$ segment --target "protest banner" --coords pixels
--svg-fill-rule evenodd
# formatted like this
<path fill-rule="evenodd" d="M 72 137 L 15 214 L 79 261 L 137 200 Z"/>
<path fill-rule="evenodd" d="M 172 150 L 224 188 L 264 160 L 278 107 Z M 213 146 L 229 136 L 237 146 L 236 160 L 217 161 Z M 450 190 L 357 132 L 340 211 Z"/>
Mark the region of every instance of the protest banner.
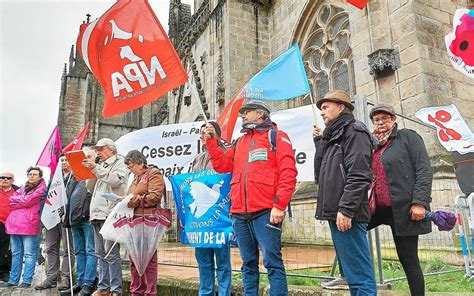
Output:
<path fill-rule="evenodd" d="M 192 165 L 192 161 L 202 150 L 202 144 L 199 138 L 199 132 L 201 125 L 205 122 L 193 122 L 177 124 L 156 126 L 143 129 L 133 132 L 123 136 L 116 141 L 116 145 L 119 153 L 125 155 L 131 150 L 135 149 L 141 151 L 147 159 L 148 164 L 153 164 L 158 166 L 162 172 L 164 177 L 168 177 L 178 174 L 187 173 L 191 172 Z M 271 115 L 271 120 L 278 124 L 278 128 L 286 132 L 291 140 L 295 153 L 296 164 L 298 172 L 297 181 L 314 181 L 314 175 L 313 162 L 315 150 L 312 138 L 312 131 L 314 122 L 311 105 L 296 108 L 274 112 Z M 239 120 L 234 129 L 234 138 L 238 137 L 241 128 Z M 323 119 L 318 115 L 318 126 L 324 127 Z M 167 178 L 165 178 L 168 187 L 171 186 Z"/>
<path fill-rule="evenodd" d="M 143 153 L 147 160 L 148 164 L 154 164 L 160 169 L 164 177 L 167 177 L 178 174 L 191 172 L 192 165 L 192 161 L 202 150 L 202 144 L 199 138 L 199 134 L 200 128 L 203 122 L 192 122 L 186 123 L 156 126 L 143 129 L 129 133 L 123 136 L 116 141 L 116 146 L 119 153 L 125 155 L 132 150 L 138 150 Z M 166 186 L 171 187 L 169 181 L 165 178 Z"/>
<path fill-rule="evenodd" d="M 41 214 L 41 221 L 47 230 L 51 229 L 56 226 L 60 222 L 59 211 L 60 208 L 67 204 L 67 199 L 66 190 L 63 177 L 63 173 L 61 167 L 58 167 L 55 171 L 53 178 L 49 187 L 48 193 L 45 202 L 43 210 Z"/>
<path fill-rule="evenodd" d="M 462 154 L 474 152 L 474 135 L 454 104 L 447 106 L 431 107 L 423 108 L 416 112 L 415 116 L 425 123 L 434 126 L 437 130 L 437 135 L 440 142 L 445 149 L 449 151 L 456 151 Z"/>
<path fill-rule="evenodd" d="M 231 219 L 229 215 L 230 207 L 230 186 L 231 174 L 219 174 L 211 169 L 198 171 L 193 173 L 176 175 L 169 178 L 171 182 L 179 218 L 184 226 L 184 232 L 186 241 L 193 247 L 200 247 L 219 248 L 234 240 Z"/>

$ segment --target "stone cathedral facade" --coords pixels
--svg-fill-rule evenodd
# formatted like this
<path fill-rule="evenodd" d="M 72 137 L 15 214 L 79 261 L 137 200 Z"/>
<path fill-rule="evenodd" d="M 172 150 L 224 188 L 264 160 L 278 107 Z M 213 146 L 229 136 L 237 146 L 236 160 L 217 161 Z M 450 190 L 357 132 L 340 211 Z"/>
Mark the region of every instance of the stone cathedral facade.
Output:
<path fill-rule="evenodd" d="M 392 104 L 397 112 L 411 118 L 420 107 L 455 104 L 472 129 L 474 129 L 474 81 L 453 69 L 447 57 L 444 36 L 452 30 L 452 15 L 458 7 L 474 9 L 473 0 L 371 0 L 365 9 L 360 10 L 341 0 L 194 0 L 194 14 L 189 6 L 178 0 L 170 0 L 169 13 L 169 35 L 189 75 L 189 82 L 147 106 L 106 120 L 101 117 L 103 94 L 97 82 L 72 48 L 69 63 L 63 72 L 58 120 L 64 143 L 68 143 L 87 121 L 91 121 L 92 129 L 87 140 L 88 145 L 103 137 L 115 139 L 128 132 L 153 125 L 194 121 L 203 118 L 197 100 L 201 102 L 207 118 L 217 118 L 233 95 L 255 74 L 294 43 L 300 46 L 306 71 L 315 100 L 330 90 L 341 89 L 350 93 L 356 104 L 356 116 L 363 121 L 366 102 L 386 102 Z M 400 118 L 400 125 L 417 130 L 422 136 L 429 150 L 436 181 L 434 200 L 441 203 L 445 192 L 457 191 L 450 158 L 438 143 L 433 130 Z M 301 189 L 294 203 L 301 211 L 300 219 L 314 219 L 314 190 Z M 297 107 L 311 103 L 308 98 L 297 98 L 272 105 L 275 110 Z"/>

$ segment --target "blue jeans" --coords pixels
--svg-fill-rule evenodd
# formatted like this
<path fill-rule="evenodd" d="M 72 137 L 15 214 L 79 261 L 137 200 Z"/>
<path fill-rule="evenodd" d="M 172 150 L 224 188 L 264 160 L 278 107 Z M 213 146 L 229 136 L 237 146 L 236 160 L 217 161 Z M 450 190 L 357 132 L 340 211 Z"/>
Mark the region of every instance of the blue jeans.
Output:
<path fill-rule="evenodd" d="M 72 233 L 75 253 L 76 255 L 76 283 L 81 286 L 86 285 L 93 287 L 95 282 L 97 258 L 95 254 L 95 247 L 93 229 L 89 222 L 82 222 L 82 223 L 72 226 Z"/>
<path fill-rule="evenodd" d="M 220 248 L 195 248 L 195 256 L 198 264 L 200 284 L 199 292 L 199 296 L 215 296 L 215 272 L 217 266 L 218 294 L 220 296 L 230 296 L 232 287 L 231 286 L 232 272 L 230 258 L 230 243 Z"/>
<path fill-rule="evenodd" d="M 377 289 L 372 262 L 366 233 L 367 224 L 363 223 L 352 223 L 351 229 L 345 232 L 338 231 L 335 221 L 329 221 L 330 228 L 339 263 L 342 268 L 344 277 L 345 277 L 349 285 L 350 291 L 352 296 L 372 295 L 377 295 Z"/>
<path fill-rule="evenodd" d="M 96 254 L 98 261 L 99 273 L 98 290 L 122 293 L 122 267 L 120 253 L 120 243 L 115 244 L 114 241 L 104 240 L 101 234 L 99 233 L 105 221 L 100 221 L 102 222 L 92 224 L 94 231 L 95 254 Z"/>
<path fill-rule="evenodd" d="M 23 235 L 16 235 L 12 234 L 14 235 L 10 235 L 10 241 L 12 252 L 12 264 L 9 279 L 10 284 L 18 285 L 20 279 L 21 274 L 22 276 L 22 282 L 27 284 L 31 284 L 35 269 L 37 252 L 38 248 L 38 241 L 37 236 Z M 24 265 L 23 276 L 22 274 L 23 258 L 25 263 Z"/>
<path fill-rule="evenodd" d="M 270 211 L 253 219 L 241 219 L 233 216 L 233 227 L 243 263 L 241 268 L 244 291 L 244 295 L 258 295 L 259 281 L 259 245 L 262 251 L 263 264 L 267 270 L 270 287 L 270 296 L 283 295 L 288 295 L 288 289 L 285 269 L 282 258 L 281 249 L 281 224 L 270 224 Z"/>

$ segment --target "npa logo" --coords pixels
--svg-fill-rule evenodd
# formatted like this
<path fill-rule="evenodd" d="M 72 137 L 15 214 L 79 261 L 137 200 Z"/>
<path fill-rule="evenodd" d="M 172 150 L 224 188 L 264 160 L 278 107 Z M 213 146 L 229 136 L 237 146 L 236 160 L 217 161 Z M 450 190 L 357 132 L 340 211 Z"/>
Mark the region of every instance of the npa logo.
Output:
<path fill-rule="evenodd" d="M 120 59 L 127 62 L 122 71 L 116 71 L 111 74 L 111 80 L 114 97 L 120 97 L 116 100 L 120 101 L 123 98 L 127 98 L 127 95 L 123 96 L 120 98 L 121 91 L 124 90 L 129 94 L 134 92 L 132 85 L 133 82 L 138 82 L 141 89 L 143 89 L 153 85 L 157 82 L 157 77 L 162 80 L 166 78 L 166 74 L 156 55 L 152 56 L 147 64 L 139 55 L 134 52 L 132 46 L 139 48 L 140 45 L 144 43 L 144 37 L 140 34 L 134 37 L 132 33 L 120 29 L 115 20 L 110 20 L 111 28 L 111 34 L 105 38 L 104 43 L 105 46 L 118 46 Z M 127 41 L 128 45 L 119 46 L 122 42 L 116 42 L 120 40 Z"/>
<path fill-rule="evenodd" d="M 105 97 L 103 115 L 107 117 L 129 111 L 143 106 L 157 99 L 170 90 L 181 85 L 187 81 L 187 75 L 174 48 L 150 6 L 146 0 L 118 0 L 105 14 L 93 22 L 81 25 L 77 46 L 85 62 L 103 88 Z"/>

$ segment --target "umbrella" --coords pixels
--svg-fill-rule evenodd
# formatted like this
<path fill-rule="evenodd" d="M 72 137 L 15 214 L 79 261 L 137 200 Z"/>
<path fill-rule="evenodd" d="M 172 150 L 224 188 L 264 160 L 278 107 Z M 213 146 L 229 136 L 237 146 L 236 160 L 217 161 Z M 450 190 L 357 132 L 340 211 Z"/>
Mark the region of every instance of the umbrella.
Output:
<path fill-rule="evenodd" d="M 443 211 L 438 211 L 434 212 L 426 211 L 425 214 L 425 219 L 432 221 L 435 225 L 437 225 L 439 230 L 442 231 L 451 231 L 454 227 L 456 224 L 456 217 L 454 213 Z"/>
<path fill-rule="evenodd" d="M 121 218 L 112 225 L 125 233 L 123 239 L 128 251 L 131 259 L 135 265 L 140 276 L 144 274 L 147 266 L 156 250 L 159 242 L 165 232 L 171 225 L 171 221 L 162 215 L 155 215 L 151 216 L 147 216 L 135 218 Z"/>

